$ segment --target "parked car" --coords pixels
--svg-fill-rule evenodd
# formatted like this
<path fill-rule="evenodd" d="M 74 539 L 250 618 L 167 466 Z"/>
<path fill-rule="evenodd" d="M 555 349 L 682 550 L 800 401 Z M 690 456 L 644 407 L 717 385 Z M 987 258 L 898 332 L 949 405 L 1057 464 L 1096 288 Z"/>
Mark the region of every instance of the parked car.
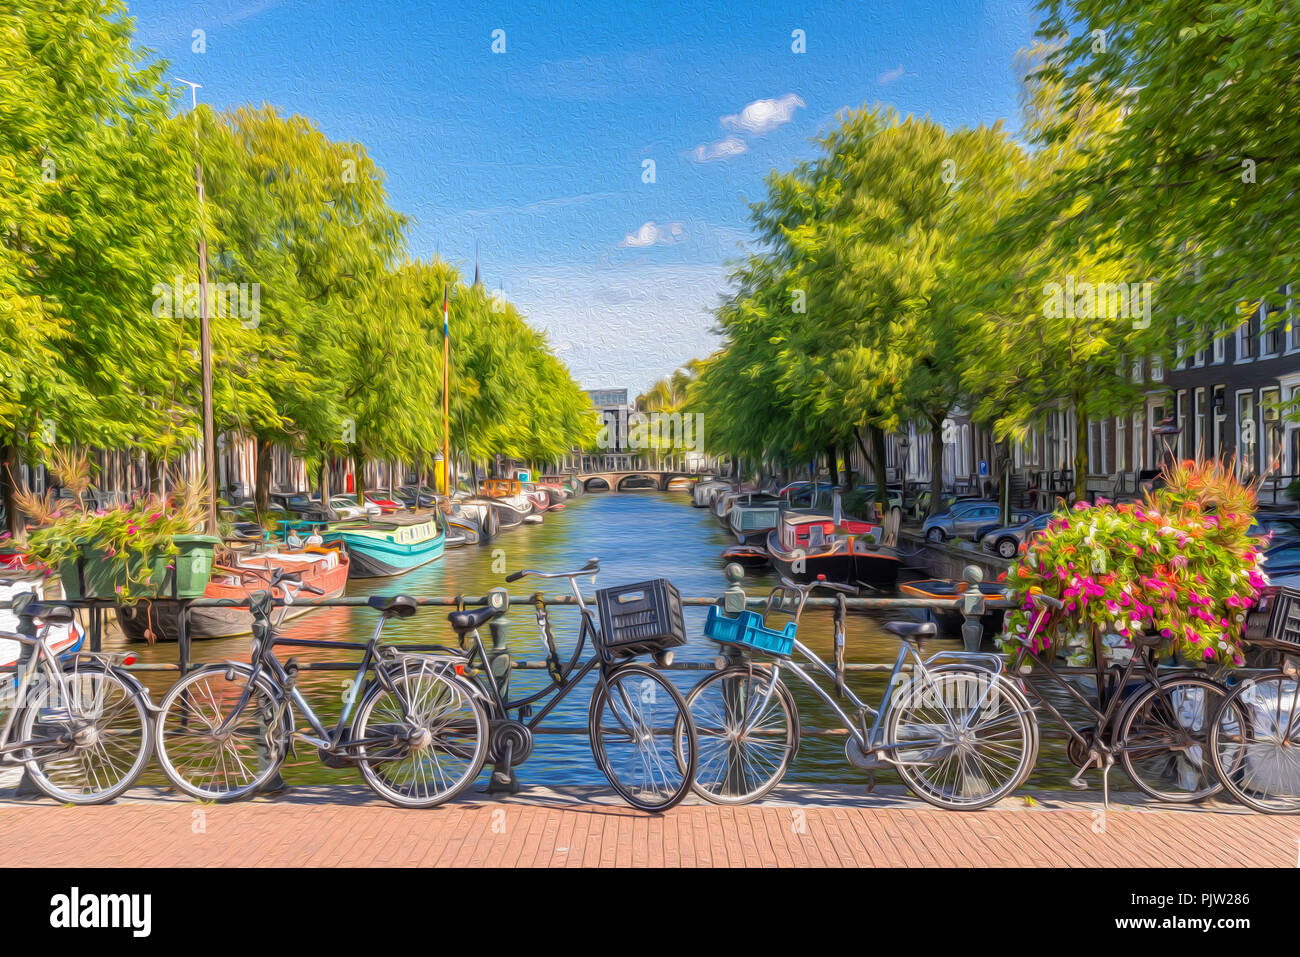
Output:
<path fill-rule="evenodd" d="M 328 518 L 320 501 L 304 493 L 270 493 L 269 500 L 271 504 L 280 506 L 287 512 L 299 518 L 310 521 L 324 521 Z"/>
<path fill-rule="evenodd" d="M 401 502 L 392 500 L 383 491 L 369 491 L 365 493 L 365 501 L 379 507 L 383 514 L 390 514 L 401 510 L 405 507 Z"/>
<path fill-rule="evenodd" d="M 413 485 L 405 485 L 395 490 L 393 497 L 401 501 L 409 508 L 430 508 L 436 503 L 436 494 L 433 489 L 425 486 L 417 487 Z"/>
<path fill-rule="evenodd" d="M 347 520 L 375 517 L 382 514 L 382 510 L 379 505 L 368 502 L 363 505 L 358 503 L 355 496 L 342 494 L 334 496 L 329 500 L 331 508 L 340 519 Z"/>
<path fill-rule="evenodd" d="M 946 511 L 926 519 L 922 527 L 923 537 L 930 542 L 941 543 L 951 538 L 974 536 L 979 529 L 1000 520 L 1001 508 L 997 502 L 982 500 L 970 500 L 955 503 Z"/>
<path fill-rule="evenodd" d="M 1037 534 L 1045 530 L 1052 517 L 1051 513 L 1036 514 L 1027 520 L 1013 525 L 998 527 L 985 531 L 980 540 L 982 550 L 994 553 L 1003 558 L 1010 559 L 1015 558 L 1023 546 Z"/>
<path fill-rule="evenodd" d="M 1278 542 L 1289 539 L 1300 539 L 1300 515 L 1267 511 L 1261 510 L 1255 514 L 1254 521 L 1249 531 L 1251 536 L 1260 536 L 1272 533 L 1273 540 Z"/>
<path fill-rule="evenodd" d="M 1284 540 L 1266 549 L 1264 555 L 1263 570 L 1273 585 L 1295 588 L 1300 587 L 1300 540 Z"/>

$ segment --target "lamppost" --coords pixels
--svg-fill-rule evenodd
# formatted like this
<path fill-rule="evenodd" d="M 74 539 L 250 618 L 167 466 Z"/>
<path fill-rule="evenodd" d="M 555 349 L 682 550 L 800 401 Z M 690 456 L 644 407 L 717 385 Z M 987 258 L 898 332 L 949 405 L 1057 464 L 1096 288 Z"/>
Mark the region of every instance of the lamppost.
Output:
<path fill-rule="evenodd" d="M 907 479 L 909 463 L 909 452 L 911 445 L 908 433 L 899 432 L 897 443 L 901 453 L 901 464 L 900 468 L 901 484 L 901 503 L 904 509 L 907 504 Z"/>

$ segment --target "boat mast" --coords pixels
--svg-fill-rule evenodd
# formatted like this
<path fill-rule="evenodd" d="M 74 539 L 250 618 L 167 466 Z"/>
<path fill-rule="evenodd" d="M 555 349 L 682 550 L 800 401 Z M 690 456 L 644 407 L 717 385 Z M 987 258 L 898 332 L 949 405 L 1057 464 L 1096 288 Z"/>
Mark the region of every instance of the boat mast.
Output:
<path fill-rule="evenodd" d="M 201 162 L 199 156 L 199 137 L 196 92 L 200 85 L 189 81 L 178 80 L 190 86 L 192 97 L 192 111 L 195 123 L 195 178 L 200 217 L 200 232 L 198 246 L 200 299 L 200 352 L 201 356 L 204 476 L 207 505 L 207 533 L 217 534 L 217 512 L 215 478 L 215 437 L 212 386 L 212 366 L 209 311 L 205 200 Z"/>

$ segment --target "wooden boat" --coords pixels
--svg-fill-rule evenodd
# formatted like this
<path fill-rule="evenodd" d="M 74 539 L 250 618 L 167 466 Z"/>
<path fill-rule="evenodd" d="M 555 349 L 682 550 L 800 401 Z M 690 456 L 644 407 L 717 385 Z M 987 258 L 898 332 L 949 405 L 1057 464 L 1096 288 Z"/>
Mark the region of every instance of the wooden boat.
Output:
<path fill-rule="evenodd" d="M 38 599 L 45 600 L 44 587 L 46 579 L 42 576 L 24 578 L 0 579 L 0 633 L 16 634 L 20 621 L 10 608 L 10 603 L 15 596 L 28 592 L 34 593 Z M 67 625 L 51 624 L 49 635 L 51 647 L 61 659 L 77 652 L 84 646 L 85 631 L 80 622 L 75 620 Z M 23 656 L 24 645 L 16 639 L 0 637 L 0 666 L 14 667 Z M 18 677 L 16 673 L 10 676 L 15 683 Z"/>
<path fill-rule="evenodd" d="M 565 507 L 562 493 L 554 493 L 532 483 L 521 483 L 522 494 L 532 503 L 536 512 L 540 514 L 552 510 L 561 510 Z"/>
<path fill-rule="evenodd" d="M 832 517 L 785 512 L 778 527 L 767 535 L 767 551 L 774 569 L 783 576 L 800 583 L 811 581 L 823 575 L 828 581 L 866 586 L 877 589 L 893 588 L 903 562 L 894 550 L 873 544 L 874 534 L 845 534 Z"/>
<path fill-rule="evenodd" d="M 356 578 L 386 577 L 405 573 L 441 557 L 445 547 L 445 533 L 439 512 L 435 510 L 406 516 L 385 516 L 369 524 L 359 522 L 331 525 L 323 536 L 326 544 L 343 544 L 351 561 L 351 577 Z"/>
<path fill-rule="evenodd" d="M 776 527 L 780 520 L 783 500 L 774 496 L 754 493 L 739 497 L 732 502 L 727 518 L 729 527 L 740 543 L 745 544 L 750 541 L 764 542 L 768 533 Z"/>
<path fill-rule="evenodd" d="M 277 568 L 298 574 L 304 584 L 319 589 L 323 596 L 302 589 L 296 596 L 305 600 L 341 596 L 347 582 L 351 565 L 349 557 L 336 548 L 312 546 L 299 551 L 278 550 L 237 556 L 214 567 L 203 598 L 245 600 L 252 591 L 269 589 L 276 598 L 283 598 L 283 587 L 270 588 L 270 581 Z M 118 622 L 127 638 L 136 641 L 176 641 L 178 636 L 178 610 L 168 602 L 144 601 L 117 607 Z M 253 617 L 246 607 L 191 607 L 189 632 L 192 639 L 232 637 L 250 633 Z M 313 611 L 313 605 L 290 605 L 285 621 Z"/>
<path fill-rule="evenodd" d="M 476 541 L 480 543 L 491 541 L 501 529 L 500 520 L 491 500 L 459 493 L 449 501 L 443 499 L 438 506 L 442 509 L 449 531 L 453 526 L 477 535 Z"/>
<path fill-rule="evenodd" d="M 692 506 L 699 508 L 707 508 L 711 506 L 716 495 L 725 489 L 729 489 L 729 484 L 723 481 L 714 479 L 708 479 L 698 481 L 692 490 Z"/>
<path fill-rule="evenodd" d="M 564 503 L 572 494 L 557 482 L 545 481 L 537 483 L 536 487 L 540 490 L 545 492 L 548 496 L 552 507 L 563 507 Z"/>
<path fill-rule="evenodd" d="M 523 494 L 520 481 L 511 479 L 488 479 L 482 483 L 481 496 L 489 501 L 497 514 L 499 526 L 504 529 L 517 526 L 523 522 L 524 518 L 535 512 L 534 503 Z"/>
<path fill-rule="evenodd" d="M 770 562 L 770 556 L 764 548 L 750 545 L 737 545 L 726 548 L 721 554 L 721 559 L 724 564 L 733 562 L 745 568 L 759 568 L 767 566 Z"/>
<path fill-rule="evenodd" d="M 898 584 L 898 588 L 901 593 L 924 599 L 950 599 L 962 594 L 969 582 L 950 579 L 925 579 Z M 944 634 L 960 635 L 966 618 L 958 611 L 927 609 L 927 619 L 935 622 Z M 980 618 L 986 638 L 1000 633 L 1003 627 L 1004 609 L 988 610 Z M 996 582 L 981 582 L 978 587 L 987 598 L 1004 598 L 1004 586 Z"/>

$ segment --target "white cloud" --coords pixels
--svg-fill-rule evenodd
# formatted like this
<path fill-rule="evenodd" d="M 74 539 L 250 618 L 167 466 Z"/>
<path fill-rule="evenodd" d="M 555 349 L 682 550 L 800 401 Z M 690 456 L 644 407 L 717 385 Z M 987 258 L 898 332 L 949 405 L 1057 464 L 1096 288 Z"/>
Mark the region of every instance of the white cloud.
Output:
<path fill-rule="evenodd" d="M 761 136 L 790 121 L 793 117 L 795 109 L 807 106 L 803 100 L 793 92 L 777 98 L 756 100 L 744 107 L 739 113 L 724 116 L 719 120 L 723 128 L 756 136 Z"/>
<path fill-rule="evenodd" d="M 694 163 L 704 163 L 728 159 L 746 152 L 748 148 L 746 143 L 737 136 L 728 136 L 715 142 L 697 145 L 686 154 Z"/>
<path fill-rule="evenodd" d="M 895 69 L 886 71 L 878 75 L 878 83 L 881 85 L 887 85 L 899 79 L 905 74 L 905 67 L 901 64 Z"/>
<path fill-rule="evenodd" d="M 652 246 L 656 244 L 669 245 L 682 240 L 685 236 L 682 221 L 675 221 L 659 226 L 653 221 L 647 221 L 633 233 L 626 235 L 624 240 L 619 245 L 623 247 L 643 248 Z"/>

